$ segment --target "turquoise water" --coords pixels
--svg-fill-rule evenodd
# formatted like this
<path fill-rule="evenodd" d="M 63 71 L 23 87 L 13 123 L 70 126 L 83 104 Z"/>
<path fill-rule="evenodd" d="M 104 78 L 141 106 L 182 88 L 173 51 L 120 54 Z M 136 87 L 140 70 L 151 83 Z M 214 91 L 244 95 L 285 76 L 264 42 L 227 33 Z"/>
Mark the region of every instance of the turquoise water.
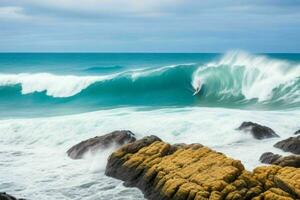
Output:
<path fill-rule="evenodd" d="M 259 157 L 265 152 L 271 152 L 283 155 L 289 155 L 272 146 L 277 142 L 292 135 L 299 129 L 300 109 L 300 54 L 252 54 L 240 51 L 234 51 L 223 54 L 13 54 L 0 54 L 0 190 L 27 199 L 59 199 L 66 200 L 83 199 L 94 200 L 121 199 L 144 200 L 142 193 L 137 189 L 124 187 L 121 181 L 105 176 L 104 172 L 107 158 L 117 147 L 113 146 L 92 155 L 88 154 L 81 160 L 71 160 L 65 152 L 72 146 L 83 140 L 108 133 L 115 130 L 130 130 L 135 133 L 137 138 L 153 134 L 170 143 L 200 143 L 241 161 L 249 171 L 260 164 Z M 247 133 L 242 133 L 236 129 L 244 121 L 251 121 L 271 127 L 280 137 L 263 140 L 257 140 Z"/>
<path fill-rule="evenodd" d="M 0 116 L 5 117 L 56 115 L 78 113 L 120 107 L 141 107 L 148 109 L 164 107 L 181 107 L 194 106 L 223 107 L 243 109 L 270 110 L 279 109 L 298 108 L 300 104 L 300 82 L 299 73 L 300 54 L 267 54 L 253 55 L 243 52 L 231 52 L 224 54 L 168 54 L 134 53 L 130 54 L 122 53 L 113 54 L 109 53 L 75 53 L 71 54 L 59 53 L 0 53 Z M 195 92 L 201 84 L 201 89 L 196 95 Z"/>

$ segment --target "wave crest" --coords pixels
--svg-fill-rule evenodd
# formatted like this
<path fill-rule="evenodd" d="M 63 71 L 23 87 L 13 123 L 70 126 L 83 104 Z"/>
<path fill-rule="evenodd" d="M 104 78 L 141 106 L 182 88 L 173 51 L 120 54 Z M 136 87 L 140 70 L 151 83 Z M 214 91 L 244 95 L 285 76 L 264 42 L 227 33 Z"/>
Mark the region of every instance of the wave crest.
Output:
<path fill-rule="evenodd" d="M 141 69 L 133 71 L 127 71 L 108 75 L 94 76 L 56 75 L 47 73 L 27 74 L 0 74 L 0 93 L 3 97 L 1 101 L 5 103 L 3 99 L 12 99 L 14 96 L 16 104 L 20 103 L 20 96 L 14 95 L 12 98 L 12 93 L 17 93 L 21 87 L 22 99 L 26 99 L 33 104 L 33 107 L 40 103 L 40 101 L 58 103 L 65 105 L 74 102 L 78 107 L 83 106 L 87 106 L 91 107 L 96 106 L 103 107 L 107 106 L 134 105 L 151 106 L 155 105 L 162 106 L 207 106 L 230 107 L 242 108 L 251 106 L 256 108 L 271 109 L 276 109 L 296 107 L 300 107 L 300 65 L 296 63 L 290 63 L 286 61 L 273 59 L 262 55 L 253 55 L 243 52 L 229 52 L 219 59 L 201 66 L 194 64 L 175 65 L 151 69 Z M 9 90 L 7 86 L 14 86 L 20 85 Z"/>
<path fill-rule="evenodd" d="M 0 74 L 0 86 L 7 86 L 20 84 L 22 89 L 22 94 L 27 94 L 37 92 L 42 92 L 46 91 L 47 96 L 58 97 L 69 97 L 74 95 L 80 92 L 84 89 L 95 82 L 103 80 L 109 77 L 100 77 L 86 76 L 84 77 L 69 75 L 64 76 L 60 75 L 55 75 L 47 73 L 41 73 L 33 74 L 24 73 L 20 74 Z"/>
<path fill-rule="evenodd" d="M 129 85 L 128 91 L 134 84 L 137 88 L 141 87 L 133 83 L 135 82 L 141 82 L 138 80 L 142 79 L 150 83 L 146 85 L 142 82 L 140 86 L 144 85 L 145 92 L 148 89 L 153 88 L 153 86 L 157 86 L 154 81 L 152 87 L 151 84 L 147 79 L 151 79 L 155 78 L 157 82 L 158 81 L 163 82 L 176 78 L 180 74 L 179 71 L 184 71 L 183 67 L 185 68 L 193 64 L 183 64 L 181 65 L 177 65 L 167 66 L 155 69 L 142 69 L 136 70 L 117 73 L 109 75 L 91 76 L 60 75 L 58 75 L 47 73 L 40 73 L 32 74 L 28 73 L 14 74 L 0 74 L 0 86 L 8 86 L 21 85 L 21 94 L 28 94 L 38 92 L 45 92 L 46 95 L 57 98 L 70 97 L 74 96 L 82 92 L 89 87 L 95 84 L 99 86 L 104 85 L 111 87 L 108 83 L 115 85 L 119 85 L 122 87 Z M 170 73 L 174 75 L 169 76 Z M 165 75 L 167 75 L 166 79 Z"/>
<path fill-rule="evenodd" d="M 194 73 L 192 85 L 196 89 L 201 81 L 203 85 L 204 95 L 207 98 L 214 98 L 219 101 L 231 101 L 246 102 L 251 100 L 259 102 L 264 104 L 269 103 L 274 103 L 282 101 L 291 104 L 300 104 L 300 65 L 280 60 L 272 59 L 262 55 L 252 55 L 245 52 L 236 51 L 227 53 L 218 61 L 209 63 L 205 66 L 201 67 Z"/>

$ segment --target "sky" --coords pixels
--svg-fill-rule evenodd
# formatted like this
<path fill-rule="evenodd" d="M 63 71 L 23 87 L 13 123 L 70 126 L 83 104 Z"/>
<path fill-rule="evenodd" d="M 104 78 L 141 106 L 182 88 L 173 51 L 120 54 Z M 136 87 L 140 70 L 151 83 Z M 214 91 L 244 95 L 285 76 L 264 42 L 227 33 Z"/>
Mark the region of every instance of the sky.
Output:
<path fill-rule="evenodd" d="M 239 49 L 251 52 L 274 52 L 295 53 L 300 52 L 300 0 L 242 0 L 238 1 L 234 0 L 0 0 L 0 52 L 224 52 L 235 49 Z"/>

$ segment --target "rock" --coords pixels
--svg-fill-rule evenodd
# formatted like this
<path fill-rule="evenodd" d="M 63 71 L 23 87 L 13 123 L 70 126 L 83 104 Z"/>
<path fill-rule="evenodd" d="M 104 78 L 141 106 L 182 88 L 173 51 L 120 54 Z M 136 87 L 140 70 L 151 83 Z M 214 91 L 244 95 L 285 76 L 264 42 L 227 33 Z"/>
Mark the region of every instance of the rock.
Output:
<path fill-rule="evenodd" d="M 262 154 L 260 158 L 260 161 L 263 163 L 268 164 L 272 164 L 277 160 L 283 156 L 276 154 L 271 153 L 273 152 L 267 152 L 263 154 Z"/>
<path fill-rule="evenodd" d="M 73 159 L 81 159 L 85 153 L 90 152 L 95 152 L 99 150 L 100 149 L 107 148 L 114 144 L 118 145 L 119 146 L 123 145 L 127 143 L 134 142 L 136 139 L 131 131 L 123 130 L 121 131 L 115 131 L 102 136 L 97 136 L 93 138 L 83 141 L 77 144 L 70 148 L 67 152 L 68 156 L 72 158 Z"/>
<path fill-rule="evenodd" d="M 0 200 L 16 200 L 18 199 L 10 195 L 5 193 L 6 192 L 2 193 L 1 191 L 0 196 Z"/>
<path fill-rule="evenodd" d="M 138 187 L 144 194 L 147 199 L 152 200 L 196 200 L 239 199 L 244 200 L 249 199 L 260 200 L 258 199 L 271 200 L 275 199 L 290 200 L 300 198 L 300 186 L 299 181 L 300 169 L 289 167 L 274 166 L 275 165 L 256 168 L 253 173 L 246 171 L 240 161 L 230 158 L 223 154 L 215 151 L 200 144 L 182 144 L 172 145 L 164 142 L 154 136 L 150 136 L 125 145 L 110 155 L 106 169 L 106 175 L 123 180 L 125 185 L 131 187 Z"/>
<path fill-rule="evenodd" d="M 290 152 L 296 154 L 300 154 L 300 135 L 296 137 L 291 137 L 287 139 L 286 139 L 278 142 L 273 146 L 278 148 L 281 149 L 286 152 Z"/>
<path fill-rule="evenodd" d="M 292 155 L 287 156 L 283 156 L 276 154 L 270 153 L 272 152 L 266 152 L 268 153 L 264 153 L 260 158 L 261 163 L 270 164 L 278 165 L 284 167 L 288 166 L 293 167 L 300 168 L 300 156 Z"/>
<path fill-rule="evenodd" d="M 5 193 L 6 192 L 0 192 L 0 200 L 26 200 L 24 199 L 18 199 L 13 196 L 10 195 Z"/>
<path fill-rule="evenodd" d="M 276 199 L 281 200 L 294 200 L 300 198 L 300 187 L 299 183 L 300 169 L 292 167 L 284 167 L 273 165 L 269 166 L 263 166 L 255 168 L 253 171 L 252 177 L 259 182 L 265 191 L 257 197 L 252 198 L 256 200 L 262 199 L 267 200 L 272 200 Z"/>
<path fill-rule="evenodd" d="M 264 126 L 261 125 L 256 123 L 250 122 L 243 122 L 238 128 L 238 130 L 242 130 L 246 132 L 250 132 L 254 137 L 254 138 L 259 139 L 263 139 L 275 137 L 279 137 L 271 128 Z"/>
<path fill-rule="evenodd" d="M 273 164 L 283 166 L 283 167 L 288 166 L 293 167 L 300 168 L 300 156 L 292 155 L 288 155 L 290 156 L 285 156 L 280 158 L 273 163 Z"/>
<path fill-rule="evenodd" d="M 295 132 L 294 135 L 300 134 L 300 130 L 299 130 Z"/>

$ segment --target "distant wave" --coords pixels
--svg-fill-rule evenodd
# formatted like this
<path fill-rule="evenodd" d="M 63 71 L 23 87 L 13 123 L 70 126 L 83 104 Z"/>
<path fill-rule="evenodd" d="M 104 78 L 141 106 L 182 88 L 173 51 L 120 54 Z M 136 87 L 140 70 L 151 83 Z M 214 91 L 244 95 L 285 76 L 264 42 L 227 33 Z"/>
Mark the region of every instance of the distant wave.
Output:
<path fill-rule="evenodd" d="M 0 74 L 0 86 L 7 86 L 16 85 L 20 84 L 22 89 L 22 94 L 27 94 L 37 92 L 46 92 L 46 95 L 54 97 L 67 97 L 72 96 L 80 92 L 87 87 L 92 84 L 98 81 L 105 80 L 103 79 L 109 78 L 104 76 L 99 77 L 87 76 L 83 76 L 83 77 L 71 75 L 63 76 L 46 73 L 40 73 L 34 74 L 23 73 L 19 74 Z"/>
<path fill-rule="evenodd" d="M 118 65 L 114 65 L 116 66 L 99 66 L 89 67 L 85 69 L 84 70 L 84 71 L 91 72 L 102 72 L 104 71 L 107 72 L 105 71 L 109 72 L 119 70 L 124 68 L 125 67 Z"/>
<path fill-rule="evenodd" d="M 283 108 L 300 107 L 300 65 L 259 55 L 253 55 L 243 52 L 229 52 L 219 59 L 201 66 L 193 64 L 176 65 L 149 69 L 143 69 L 99 76 L 81 76 L 69 75 L 65 76 L 46 73 L 28 74 L 29 73 L 15 74 L 0 74 L 0 85 L 3 98 L 8 97 L 12 93 L 2 88 L 20 86 L 21 94 L 26 95 L 40 93 L 54 99 L 60 98 L 78 102 L 82 101 L 83 104 L 93 103 L 100 106 L 111 105 L 173 105 L 200 106 L 243 107 L 248 107 L 278 109 Z M 201 89 L 195 95 L 195 90 L 199 89 L 199 83 L 201 83 Z"/>

